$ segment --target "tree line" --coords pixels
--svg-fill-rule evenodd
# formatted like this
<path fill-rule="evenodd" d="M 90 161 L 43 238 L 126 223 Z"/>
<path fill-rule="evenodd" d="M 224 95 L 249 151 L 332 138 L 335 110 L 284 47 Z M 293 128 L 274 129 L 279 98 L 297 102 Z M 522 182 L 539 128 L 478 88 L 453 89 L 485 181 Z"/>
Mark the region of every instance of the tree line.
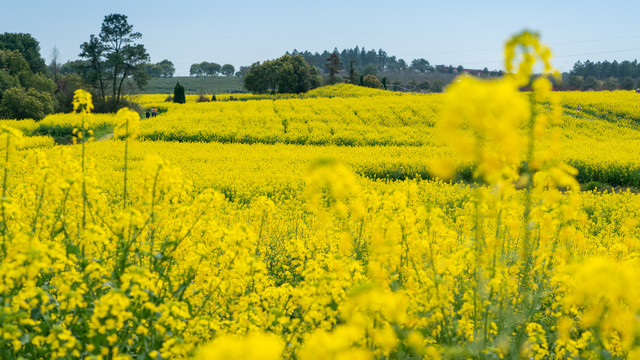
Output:
<path fill-rule="evenodd" d="M 570 75 L 581 76 L 585 77 L 590 76 L 594 76 L 599 80 L 603 80 L 610 77 L 619 78 L 623 78 L 627 77 L 638 78 L 640 77 L 640 65 L 637 60 L 631 61 L 626 60 L 621 62 L 615 60 L 611 62 L 607 61 L 600 62 L 600 61 L 594 63 L 587 59 L 585 62 L 577 61 L 570 72 Z"/>
<path fill-rule="evenodd" d="M 403 83 L 398 80 L 398 72 L 420 74 L 421 81 L 409 80 L 406 87 L 418 91 L 426 91 L 439 92 L 443 90 L 445 83 L 443 79 L 435 78 L 431 82 L 425 78 L 429 73 L 450 74 L 451 80 L 455 74 L 464 72 L 462 65 L 457 67 L 440 65 L 432 66 L 427 59 L 414 59 L 408 67 L 402 59 L 397 60 L 395 56 L 387 56 L 383 50 L 375 51 L 368 51 L 356 49 L 347 49 L 340 52 L 336 49 L 332 52 L 325 51 L 321 54 L 315 53 L 294 51 L 274 60 L 268 60 L 262 63 L 255 63 L 250 67 L 241 67 L 237 75 L 244 77 L 244 87 L 248 90 L 255 93 L 277 93 L 294 92 L 298 93 L 325 84 L 333 84 L 342 82 L 357 85 L 383 89 L 388 89 L 388 84 L 395 86 Z M 475 75 L 486 77 L 501 75 L 503 72 L 491 72 L 486 68 L 481 71 L 476 71 Z M 304 69 L 304 71 L 296 71 L 296 76 L 290 75 L 293 69 Z M 390 82 L 388 76 L 393 77 Z"/>
<path fill-rule="evenodd" d="M 575 63 L 571 71 L 565 75 L 564 87 L 568 89 L 585 90 L 591 89 L 596 90 L 610 90 L 619 89 L 630 90 L 636 88 L 640 88 L 640 65 L 637 60 L 630 61 L 626 60 L 621 62 L 615 61 L 603 61 L 593 62 L 587 59 L 585 62 L 579 61 Z"/>
<path fill-rule="evenodd" d="M 326 73 L 330 71 L 327 64 L 326 59 L 335 54 L 338 56 L 339 61 L 343 64 L 353 64 L 355 70 L 364 75 L 375 75 L 379 73 L 410 72 L 423 74 L 430 73 L 461 73 L 464 69 L 462 65 L 455 66 L 451 65 L 432 65 L 427 59 L 421 58 L 414 59 L 410 62 L 392 55 L 381 49 L 376 50 L 372 49 L 367 50 L 363 47 L 356 46 L 355 48 L 347 49 L 340 51 L 336 48 L 332 51 L 325 50 L 322 52 L 311 53 L 309 50 L 301 52 L 295 49 L 290 53 L 286 53 L 293 55 L 299 54 L 303 56 L 306 62 L 311 66 L 317 67 L 321 72 Z M 491 71 L 486 68 L 482 70 L 489 76 L 494 76 L 502 74 L 498 71 Z"/>
<path fill-rule="evenodd" d="M 169 59 L 165 59 L 155 64 L 149 63 L 145 64 L 145 70 L 148 76 L 152 78 L 170 78 L 174 76 L 175 72 L 175 66 Z"/>
<path fill-rule="evenodd" d="M 175 66 L 170 60 L 166 59 L 156 63 L 149 63 L 151 62 L 144 63 L 144 70 L 149 78 L 172 78 L 175 74 Z M 68 61 L 63 64 L 59 64 L 58 69 L 59 72 L 64 75 L 74 73 L 83 73 L 87 68 L 91 66 L 90 61 L 78 59 L 79 60 Z"/>
<path fill-rule="evenodd" d="M 203 77 L 208 77 L 210 76 L 215 77 L 220 75 L 229 76 L 233 76 L 235 73 L 235 68 L 232 64 L 227 64 L 221 65 L 217 63 L 204 61 L 200 63 L 195 63 L 190 66 L 190 76 Z"/>

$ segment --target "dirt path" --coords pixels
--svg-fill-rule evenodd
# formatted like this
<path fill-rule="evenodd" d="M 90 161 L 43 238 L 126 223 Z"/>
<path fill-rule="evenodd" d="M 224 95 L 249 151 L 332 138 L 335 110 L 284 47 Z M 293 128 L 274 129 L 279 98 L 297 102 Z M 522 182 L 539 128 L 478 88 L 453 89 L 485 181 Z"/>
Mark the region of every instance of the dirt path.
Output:
<path fill-rule="evenodd" d="M 97 139 L 96 141 L 102 141 L 111 139 L 113 137 L 113 133 L 108 133 L 110 134 L 105 134 L 105 135 Z"/>

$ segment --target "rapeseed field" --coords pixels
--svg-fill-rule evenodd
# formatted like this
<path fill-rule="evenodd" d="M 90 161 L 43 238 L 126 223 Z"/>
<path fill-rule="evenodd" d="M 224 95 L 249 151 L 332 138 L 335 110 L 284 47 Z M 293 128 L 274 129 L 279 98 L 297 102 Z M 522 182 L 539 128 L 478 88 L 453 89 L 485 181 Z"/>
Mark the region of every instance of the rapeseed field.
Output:
<path fill-rule="evenodd" d="M 640 358 L 640 162 L 640 106 L 635 92 L 554 93 L 550 79 L 557 75 L 551 64 L 551 52 L 534 34 L 522 32 L 505 45 L 505 78 L 490 80 L 461 76 L 442 94 L 399 94 L 347 85 L 324 87 L 302 95 L 218 97 L 217 102 L 166 104 L 162 95 L 139 96 L 141 107 L 158 106 L 160 115 L 146 120 L 127 108 L 110 115 L 93 115 L 91 94 L 77 90 L 73 113 L 52 115 L 39 122 L 0 120 L 2 195 L 0 206 L 0 357 L 4 359 L 462 359 L 609 359 Z M 521 91 L 535 71 L 541 73 L 532 83 L 530 92 Z M 69 145 L 53 144 L 60 135 L 70 137 Z"/>

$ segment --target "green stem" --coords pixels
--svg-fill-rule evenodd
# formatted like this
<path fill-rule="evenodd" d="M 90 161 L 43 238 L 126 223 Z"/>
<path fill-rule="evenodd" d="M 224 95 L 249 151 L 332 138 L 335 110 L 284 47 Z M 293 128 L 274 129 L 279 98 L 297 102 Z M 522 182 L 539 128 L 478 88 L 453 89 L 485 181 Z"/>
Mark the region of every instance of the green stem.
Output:
<path fill-rule="evenodd" d="M 489 320 L 490 313 L 489 308 L 485 308 L 484 315 L 484 341 L 483 343 L 485 347 L 487 346 L 490 329 Z M 491 279 L 494 279 L 496 275 L 497 263 L 497 255 L 498 251 L 497 246 L 494 246 L 493 251 L 492 270 Z M 500 237 L 501 220 L 502 214 L 502 210 L 499 210 L 498 212 L 496 224 L 495 241 L 497 242 Z M 490 287 L 490 292 L 488 298 L 488 302 L 492 303 L 495 293 L 493 287 Z M 504 244 L 503 242 L 502 248 L 504 248 Z"/>
<path fill-rule="evenodd" d="M 126 126 L 126 130 L 127 134 L 125 140 L 125 148 L 124 169 L 124 184 L 123 203 L 123 207 L 126 208 L 127 206 L 127 185 L 128 163 L 128 156 L 129 134 L 129 123 L 127 120 Z"/>
<path fill-rule="evenodd" d="M 152 198 L 150 212 L 150 216 L 149 220 L 150 222 L 149 245 L 149 250 L 150 262 L 155 268 L 156 264 L 154 254 L 154 246 L 156 234 L 156 226 L 155 222 L 156 218 L 155 209 L 156 196 L 158 179 L 160 170 L 162 166 L 161 164 L 156 171 L 156 173 L 154 177 L 154 181 L 152 189 Z"/>
<path fill-rule="evenodd" d="M 85 115 L 82 118 L 82 126 L 80 131 L 82 132 L 81 144 L 82 150 L 82 160 L 81 158 L 82 166 L 82 189 L 83 205 L 82 228 L 84 230 L 86 226 L 86 210 L 87 204 L 86 197 L 87 199 L 86 182 L 86 175 L 85 152 L 85 140 L 86 134 L 84 134 L 85 126 Z"/>
<path fill-rule="evenodd" d="M 443 329 L 442 333 L 446 344 L 451 344 L 452 340 L 454 336 L 453 331 L 453 326 L 450 327 L 448 321 L 447 322 L 448 317 L 445 310 L 445 305 L 442 303 L 440 303 L 440 309 L 443 320 Z M 428 251 L 429 259 L 430 266 L 433 273 L 433 279 L 438 279 L 438 273 L 435 264 L 435 258 L 432 247 L 431 242 L 426 241 Z M 436 293 L 436 297 L 439 301 L 441 299 L 440 290 L 440 286 L 438 281 L 434 281 L 434 286 Z M 414 270 L 421 288 L 423 287 L 423 285 L 417 269 L 414 262 Z M 431 237 L 435 240 L 436 235 L 435 233 Z M 444 278 L 444 275 L 439 277 Z"/>
<path fill-rule="evenodd" d="M 525 223 L 523 243 L 523 265 L 521 269 L 518 293 L 520 298 L 516 306 L 520 308 L 516 311 L 526 314 L 519 326 L 516 322 L 514 330 L 517 334 L 514 345 L 516 350 L 511 354 L 511 359 L 517 359 L 519 355 L 518 352 L 524 341 L 524 327 L 531 317 L 536 305 L 537 300 L 534 295 L 534 289 L 531 285 L 532 279 L 535 278 L 535 274 L 531 274 L 534 260 L 533 255 L 534 250 L 532 243 L 531 215 L 533 204 L 532 194 L 533 188 L 533 180 L 534 170 L 531 166 L 535 153 L 534 132 L 536 113 L 536 104 L 535 99 L 531 98 L 531 115 L 529 123 L 529 142 L 527 152 L 527 162 L 524 172 L 527 177 L 527 185 L 525 189 L 524 210 L 523 218 Z"/>
<path fill-rule="evenodd" d="M 532 98 L 531 105 L 531 117 L 529 123 L 529 143 L 527 151 L 527 163 L 525 173 L 528 179 L 527 185 L 525 189 L 525 208 L 523 216 L 525 223 L 525 231 L 523 241 L 523 258 L 524 262 L 520 278 L 519 293 L 524 296 L 526 292 L 530 289 L 530 282 L 533 257 L 532 238 L 530 222 L 532 207 L 533 170 L 530 165 L 533 162 L 535 149 L 534 138 L 534 130 L 536 113 L 535 102 Z"/>
<path fill-rule="evenodd" d="M 479 333 L 478 320 L 478 300 L 480 288 L 480 263 L 482 248 L 482 230 L 483 224 L 482 217 L 480 214 L 480 206 L 479 202 L 481 198 L 480 191 L 480 187 L 476 192 L 475 213 L 476 217 L 475 230 L 475 255 L 474 278 L 473 300 L 474 338 L 474 342 L 478 342 Z"/>
<path fill-rule="evenodd" d="M 3 259 L 6 255 L 6 237 L 8 230 L 6 215 L 6 200 L 8 185 L 8 171 L 9 157 L 10 137 L 11 137 L 10 133 L 7 133 L 7 139 L 5 153 L 4 175 L 3 179 L 2 202 L 2 234 L 3 238 L 2 245 L 2 251 Z"/>

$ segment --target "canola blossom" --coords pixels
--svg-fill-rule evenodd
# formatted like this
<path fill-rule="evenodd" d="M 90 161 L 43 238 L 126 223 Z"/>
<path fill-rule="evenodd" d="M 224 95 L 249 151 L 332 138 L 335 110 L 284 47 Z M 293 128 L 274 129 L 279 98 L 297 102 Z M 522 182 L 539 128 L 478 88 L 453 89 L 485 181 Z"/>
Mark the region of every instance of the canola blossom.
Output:
<path fill-rule="evenodd" d="M 461 76 L 444 94 L 396 94 L 344 85 L 321 88 L 304 95 L 219 97 L 216 103 L 163 104 L 164 95 L 140 96 L 141 106 L 158 106 L 159 116 L 146 120 L 127 108 L 115 114 L 93 114 L 90 95 L 78 90 L 73 104 L 77 113 L 51 115 L 40 122 L 0 120 L 2 199 L 0 206 L 0 358 L 179 359 L 561 359 L 640 358 L 640 262 L 640 198 L 637 193 L 640 165 L 634 156 L 640 149 L 637 100 L 632 92 L 554 93 L 546 76 L 535 80 L 529 93 L 518 91 L 538 64 L 547 76 L 555 76 L 548 50 L 533 33 L 523 32 L 507 43 L 504 57 L 511 75 L 490 81 Z M 611 191 L 584 188 L 589 181 L 631 189 Z M 115 139 L 98 141 L 93 131 L 111 131 Z M 70 145 L 54 145 L 62 137 L 71 137 Z"/>

